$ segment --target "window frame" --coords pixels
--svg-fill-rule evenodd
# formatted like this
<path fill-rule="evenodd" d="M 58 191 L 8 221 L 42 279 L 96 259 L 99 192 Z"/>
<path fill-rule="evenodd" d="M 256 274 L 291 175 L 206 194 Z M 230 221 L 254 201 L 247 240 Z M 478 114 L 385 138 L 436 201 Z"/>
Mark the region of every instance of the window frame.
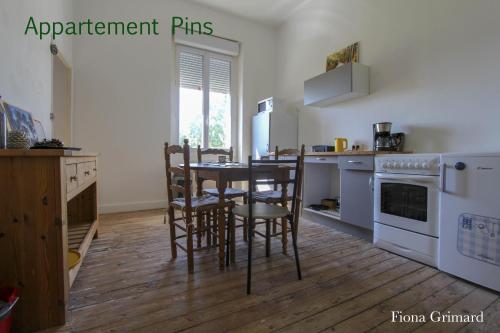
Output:
<path fill-rule="evenodd" d="M 175 79 L 173 95 L 173 110 L 171 120 L 171 141 L 178 144 L 183 144 L 179 141 L 180 123 L 179 109 L 180 103 L 180 56 L 181 52 L 187 52 L 203 56 L 203 76 L 202 80 L 203 84 L 203 129 L 202 148 L 208 148 L 209 138 L 209 91 L 210 87 L 209 82 L 209 61 L 210 57 L 216 58 L 230 62 L 230 72 L 231 120 L 231 133 L 230 144 L 234 150 L 237 146 L 237 126 L 238 122 L 237 119 L 238 115 L 237 108 L 237 91 L 235 61 L 235 57 L 224 54 L 184 45 L 176 45 L 174 70 L 175 68 Z"/>

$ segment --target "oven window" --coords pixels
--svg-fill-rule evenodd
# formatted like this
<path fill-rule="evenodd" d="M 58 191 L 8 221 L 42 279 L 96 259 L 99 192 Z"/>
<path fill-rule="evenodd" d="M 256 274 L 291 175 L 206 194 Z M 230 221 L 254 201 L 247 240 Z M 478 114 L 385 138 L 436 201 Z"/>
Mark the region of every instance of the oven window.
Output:
<path fill-rule="evenodd" d="M 427 202 L 428 192 L 426 186 L 421 186 L 397 183 L 381 183 L 381 212 L 387 214 L 398 216 L 418 221 L 427 222 Z"/>

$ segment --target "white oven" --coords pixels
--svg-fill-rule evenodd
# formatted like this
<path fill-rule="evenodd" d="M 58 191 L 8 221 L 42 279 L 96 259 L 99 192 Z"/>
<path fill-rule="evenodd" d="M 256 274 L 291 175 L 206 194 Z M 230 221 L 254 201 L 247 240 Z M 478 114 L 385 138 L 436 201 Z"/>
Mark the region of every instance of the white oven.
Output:
<path fill-rule="evenodd" d="M 435 266 L 437 265 L 439 228 L 439 185 L 439 154 L 389 154 L 375 157 L 374 198 L 374 242 L 377 246 L 410 258 Z"/>
<path fill-rule="evenodd" d="M 426 235 L 438 237 L 439 233 L 439 226 L 438 222 L 439 216 L 439 176 L 381 173 L 375 173 L 374 199 L 374 220 L 377 222 Z"/>

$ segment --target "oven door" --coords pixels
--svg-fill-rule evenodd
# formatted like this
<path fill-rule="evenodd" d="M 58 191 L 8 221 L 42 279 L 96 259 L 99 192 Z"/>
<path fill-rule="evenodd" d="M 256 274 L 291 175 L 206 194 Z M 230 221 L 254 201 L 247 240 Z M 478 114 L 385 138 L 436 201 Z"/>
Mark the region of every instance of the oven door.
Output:
<path fill-rule="evenodd" d="M 375 176 L 374 216 L 375 222 L 377 222 L 426 235 L 438 237 L 438 221 L 439 193 L 438 189 L 439 185 L 439 176 L 431 176 L 398 174 L 376 173 Z"/>

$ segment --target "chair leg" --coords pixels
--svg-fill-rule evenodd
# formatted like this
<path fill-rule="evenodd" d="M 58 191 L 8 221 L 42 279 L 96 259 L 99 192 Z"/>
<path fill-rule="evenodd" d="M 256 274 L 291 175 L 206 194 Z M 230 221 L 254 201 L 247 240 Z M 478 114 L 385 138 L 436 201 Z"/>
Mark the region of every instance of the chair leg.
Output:
<path fill-rule="evenodd" d="M 197 248 L 200 248 L 202 244 L 202 219 L 200 214 L 198 211 L 196 218 L 196 232 L 197 244 Z"/>
<path fill-rule="evenodd" d="M 247 218 L 243 218 L 243 239 L 246 243 L 248 240 L 248 225 Z M 246 204 L 248 203 L 248 200 L 246 196 L 244 196 L 243 199 L 243 203 Z"/>
<path fill-rule="evenodd" d="M 282 219 L 282 227 L 281 225 L 282 231 L 282 251 L 286 256 L 287 252 L 288 241 L 287 237 L 288 235 L 287 224 L 287 218 L 285 217 L 283 218 Z"/>
<path fill-rule="evenodd" d="M 172 259 L 175 259 L 177 257 L 176 236 L 176 232 L 174 222 L 174 212 L 172 208 L 168 208 L 168 218 L 170 235 L 170 239 L 171 253 Z"/>
<path fill-rule="evenodd" d="M 206 229 L 205 229 L 207 245 L 209 247 L 211 247 L 212 241 L 211 230 L 212 232 L 211 225 L 211 215 L 210 211 L 206 211 L 204 214 L 204 215 L 206 222 Z"/>
<path fill-rule="evenodd" d="M 218 239 L 217 238 L 218 218 L 217 209 L 213 209 L 215 210 L 212 210 L 212 219 L 213 217 L 212 223 L 213 233 L 212 238 L 212 242 L 213 246 L 216 246 L 217 244 Z"/>
<path fill-rule="evenodd" d="M 248 254 L 247 275 L 247 294 L 251 294 L 251 276 L 252 256 L 252 249 L 253 231 L 253 227 L 254 221 L 250 220 L 249 219 L 249 223 L 248 244 Z"/>
<path fill-rule="evenodd" d="M 226 254 L 225 256 L 226 266 L 229 266 L 230 256 L 230 252 L 231 234 L 231 227 L 229 221 L 228 222 L 226 228 L 227 233 L 226 234 Z M 223 230 L 222 232 L 224 232 Z"/>
<path fill-rule="evenodd" d="M 271 221 L 267 219 L 265 221 L 265 244 L 266 257 L 269 257 L 270 255 L 271 236 L 270 230 L 271 228 Z M 275 221 L 274 219 L 273 224 Z"/>
<path fill-rule="evenodd" d="M 272 234 L 275 235 L 276 235 L 277 231 L 277 219 L 273 219 L 272 224 Z"/>
<path fill-rule="evenodd" d="M 230 244 L 230 250 L 231 262 L 234 263 L 236 258 L 235 253 L 235 240 L 236 236 L 235 225 L 235 219 L 234 214 L 233 214 L 231 209 L 230 208 L 228 215 L 230 226 L 231 231 Z"/>
<path fill-rule="evenodd" d="M 293 222 L 293 220 L 290 221 L 291 225 L 292 235 L 292 241 L 294 250 L 294 254 L 296 263 L 298 278 L 299 280 L 303 280 L 302 279 L 299 256 L 297 244 L 297 228 Z"/>
<path fill-rule="evenodd" d="M 188 266 L 188 273 L 193 275 L 194 271 L 194 265 L 193 244 L 193 228 L 194 228 L 192 223 L 188 223 L 186 230 L 187 236 L 187 246 Z"/>

